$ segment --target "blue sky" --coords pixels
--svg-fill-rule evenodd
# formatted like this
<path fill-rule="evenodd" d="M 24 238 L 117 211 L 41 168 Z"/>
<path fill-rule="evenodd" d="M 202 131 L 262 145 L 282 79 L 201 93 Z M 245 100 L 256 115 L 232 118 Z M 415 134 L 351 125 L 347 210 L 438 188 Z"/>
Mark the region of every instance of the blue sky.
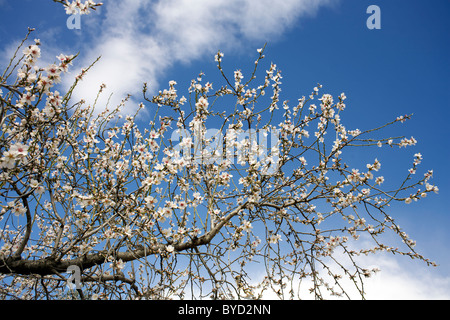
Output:
<path fill-rule="evenodd" d="M 423 1 L 413 0 L 352 0 L 222 1 L 190 1 L 184 0 L 156 1 L 128 0 L 119 2 L 108 0 L 98 12 L 81 17 L 81 30 L 69 30 L 66 26 L 67 17 L 62 7 L 49 0 L 0 0 L 0 66 L 4 64 L 12 50 L 30 27 L 37 28 L 34 37 L 41 39 L 43 60 L 51 63 L 59 53 L 71 54 L 81 51 L 74 70 L 87 66 L 100 54 L 104 57 L 75 97 L 92 97 L 102 80 L 119 100 L 127 91 L 138 96 L 143 82 L 149 82 L 153 90 L 163 89 L 169 80 L 177 80 L 180 92 L 201 70 L 206 73 L 208 81 L 214 82 L 218 74 L 215 68 L 214 55 L 219 49 L 225 53 L 224 62 L 230 72 L 236 69 L 249 70 L 256 57 L 256 50 L 267 42 L 265 67 L 272 60 L 283 72 L 282 98 L 293 101 L 309 93 L 318 82 L 323 85 L 322 91 L 336 96 L 344 91 L 348 98 L 343 122 L 350 128 L 368 129 L 390 121 L 401 115 L 414 113 L 414 117 L 403 125 L 394 127 L 389 133 L 415 137 L 419 142 L 414 148 L 383 152 L 385 176 L 403 177 L 411 165 L 414 153 L 419 152 L 424 156 L 420 172 L 433 168 L 435 175 L 433 181 L 440 189 L 439 195 L 431 195 L 418 203 L 393 207 L 391 214 L 417 244 L 418 251 L 439 264 L 437 269 L 425 269 L 421 263 L 395 257 L 385 257 L 377 261 L 385 273 L 373 286 L 373 297 L 384 297 L 403 298 L 450 298 L 449 207 L 449 142 L 448 120 L 450 116 L 450 36 L 450 3 L 446 0 Z M 378 5 L 381 10 L 381 29 L 369 30 L 365 24 L 370 15 L 365 12 L 369 5 Z M 355 162 L 365 154 L 354 153 Z"/>

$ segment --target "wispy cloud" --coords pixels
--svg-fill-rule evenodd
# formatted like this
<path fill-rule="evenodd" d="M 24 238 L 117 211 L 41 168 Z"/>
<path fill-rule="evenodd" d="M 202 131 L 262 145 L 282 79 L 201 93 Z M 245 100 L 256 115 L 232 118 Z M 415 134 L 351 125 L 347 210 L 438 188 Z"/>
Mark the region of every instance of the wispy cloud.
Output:
<path fill-rule="evenodd" d="M 73 95 L 75 99 L 84 99 L 89 102 L 93 101 L 102 82 L 107 85 L 107 93 L 99 105 L 104 104 L 110 92 L 114 93 L 111 103 L 116 105 L 127 93 L 139 97 L 143 82 L 153 83 L 153 87 L 158 86 L 158 80 L 162 73 L 175 63 L 195 61 L 218 50 L 239 50 L 243 43 L 250 41 L 259 41 L 259 45 L 266 41 L 273 41 L 301 18 L 306 15 L 314 15 L 320 7 L 338 1 L 336 0 L 290 0 L 279 2 L 264 0 L 259 1 L 245 0 L 198 0 L 194 1 L 184 0 L 145 1 L 141 0 L 127 0 L 118 2 L 105 1 L 103 21 L 96 21 L 98 33 L 93 42 L 87 43 L 78 66 L 87 66 L 101 54 L 102 58 L 85 78 Z M 94 23 L 91 19 L 89 26 L 93 27 Z M 130 105 L 128 111 L 132 111 L 134 106 Z"/>
<path fill-rule="evenodd" d="M 354 271 L 354 263 L 360 267 L 368 270 L 379 269 L 377 273 L 371 273 L 369 278 L 362 276 L 365 298 L 369 300 L 446 300 L 450 299 L 450 278 L 443 268 L 427 266 L 425 262 L 418 260 L 412 260 L 405 256 L 395 255 L 388 251 L 365 255 L 354 255 L 350 261 L 347 254 L 337 248 L 333 255 L 338 264 L 331 259 L 324 258 L 320 259 L 330 269 L 317 268 L 320 277 L 339 292 L 340 290 L 335 281 L 327 272 L 330 271 L 343 276 L 339 281 L 348 296 L 340 297 L 332 294 L 323 286 L 319 289 L 324 299 L 346 299 L 361 300 L 361 295 L 351 279 L 343 272 L 342 266 L 352 274 Z M 304 280 L 300 283 L 298 279 L 294 278 L 292 286 L 295 296 L 304 299 L 314 299 L 314 292 L 309 291 L 314 285 L 311 279 Z M 348 249 L 356 251 L 360 249 L 373 247 L 373 243 L 369 235 L 362 235 L 358 241 L 350 239 Z M 248 270 L 252 277 L 255 285 L 264 279 L 266 273 L 259 268 Z M 263 299 L 279 299 L 276 293 L 267 289 L 263 294 Z M 289 297 L 289 291 L 292 285 L 288 283 L 284 290 L 285 297 Z"/>
<path fill-rule="evenodd" d="M 419 265 L 420 261 L 402 260 L 406 257 L 398 257 L 387 254 L 379 254 L 372 256 L 362 256 L 358 257 L 358 264 L 369 269 L 377 267 L 381 270 L 369 278 L 364 278 L 364 287 L 365 299 L 370 300 L 446 300 L 450 299 L 450 277 L 440 274 L 436 268 Z M 301 286 L 297 279 L 293 283 L 294 294 L 305 300 L 314 299 L 314 294 L 309 289 L 313 287 L 312 281 L 302 281 Z M 340 284 L 344 287 L 349 298 L 353 300 L 360 300 L 361 296 L 351 280 L 345 277 L 340 280 Z M 323 286 L 320 291 L 324 299 L 347 299 L 346 295 L 341 297 L 331 295 Z M 279 299 L 276 293 L 270 290 L 263 292 L 263 299 L 270 300 L 275 300 Z M 330 285 L 333 285 L 333 280 L 322 270 L 319 276 L 328 280 Z M 256 278 L 259 282 L 266 275 L 255 271 Z M 291 289 L 290 283 L 285 291 L 285 297 L 289 297 L 288 291 Z"/>
<path fill-rule="evenodd" d="M 446 300 L 450 299 L 450 277 L 439 274 L 437 269 L 432 267 L 418 266 L 421 262 L 408 260 L 401 263 L 392 256 L 378 256 L 374 257 L 370 257 L 371 264 L 379 266 L 382 271 L 366 281 L 366 285 L 367 299 L 376 300 Z"/>

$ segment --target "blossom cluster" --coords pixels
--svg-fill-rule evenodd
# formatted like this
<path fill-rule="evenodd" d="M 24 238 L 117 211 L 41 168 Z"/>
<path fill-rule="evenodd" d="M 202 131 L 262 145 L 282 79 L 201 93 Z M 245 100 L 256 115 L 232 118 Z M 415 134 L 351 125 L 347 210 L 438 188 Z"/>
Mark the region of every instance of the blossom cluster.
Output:
<path fill-rule="evenodd" d="M 70 2 L 69 0 L 58 0 L 54 2 L 58 2 L 64 5 L 66 14 L 70 15 L 77 14 L 89 14 L 92 10 L 96 10 L 96 8 L 103 5 L 103 3 L 97 3 L 91 0 L 88 0 L 84 1 L 84 3 L 80 0 L 74 0 Z"/>
<path fill-rule="evenodd" d="M 347 107 L 345 92 L 336 97 L 321 93 L 322 85 L 318 84 L 307 97 L 303 96 L 292 105 L 281 94 L 282 74 L 273 62 L 257 84 L 256 70 L 264 56 L 264 48 L 259 49 L 254 71 L 248 75 L 238 68 L 228 76 L 223 69 L 223 53 L 219 52 L 215 58 L 224 80 L 223 84 L 205 82 L 203 72 L 187 88 L 188 97 L 178 95 L 177 81 L 169 81 L 168 86 L 149 99 L 146 85 L 143 91 L 144 100 L 135 115 L 125 115 L 120 105 L 113 109 L 98 110 L 83 101 L 71 101 L 71 91 L 62 94 L 53 88 L 68 70 L 75 56 L 61 55 L 49 66 L 39 68 L 40 40 L 22 50 L 23 58 L 10 78 L 0 78 L 1 128 L 0 189 L 5 201 L 0 208 L 0 272 L 10 274 L 18 260 L 30 269 L 25 271 L 29 278 L 21 275 L 1 276 L 0 281 L 11 284 L 8 294 L 29 297 L 40 290 L 24 290 L 41 286 L 40 297 L 65 290 L 65 282 L 55 276 L 55 270 L 70 263 L 83 266 L 84 277 L 93 281 L 86 285 L 90 295 L 97 298 L 125 297 L 144 298 L 184 298 L 188 287 L 210 288 L 209 295 L 214 298 L 254 297 L 280 285 L 279 295 L 283 295 L 285 284 L 294 278 L 312 278 L 317 296 L 321 285 L 334 293 L 340 286 L 339 279 L 347 275 L 359 286 L 356 275 L 369 276 L 371 272 L 356 265 L 352 273 L 345 268 L 336 271 L 327 266 L 322 268 L 333 280 L 329 283 L 319 276 L 318 266 L 324 263 L 323 257 L 347 256 L 352 262 L 355 255 L 385 250 L 429 261 L 414 251 L 414 243 L 386 212 L 392 201 L 411 203 L 439 190 L 431 182 L 431 170 L 415 182 L 411 179 L 419 169 L 423 155 L 415 153 L 412 167 L 398 189 L 384 188 L 386 177 L 378 157 L 362 165 L 346 161 L 345 152 L 348 147 L 411 147 L 417 142 L 413 137 L 374 137 L 375 130 L 348 129 L 340 119 Z M 263 263 L 268 276 L 257 286 L 250 285 L 244 267 L 253 263 Z M 383 244 L 376 238 L 389 230 L 398 235 L 408 251 Z M 356 251 L 351 246 L 363 234 L 368 234 L 375 242 L 375 247 Z M 142 119 L 140 111 L 149 104 L 155 109 L 152 121 Z M 234 102 L 235 109 L 216 110 L 218 98 Z M 97 5 L 91 1 L 84 3 L 75 0 L 66 7 L 84 9 Z M 409 117 L 401 117 L 387 124 L 401 123 Z M 74 82 L 81 81 L 88 69 L 84 69 Z M 43 268 L 31 269 L 40 263 Z M 109 285 L 120 281 L 123 285 Z"/>

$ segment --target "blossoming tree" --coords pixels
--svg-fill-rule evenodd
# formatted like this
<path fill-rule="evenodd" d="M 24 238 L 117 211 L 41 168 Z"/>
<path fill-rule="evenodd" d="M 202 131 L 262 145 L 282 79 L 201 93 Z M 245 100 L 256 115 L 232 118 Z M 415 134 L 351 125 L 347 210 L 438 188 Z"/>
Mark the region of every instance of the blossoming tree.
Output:
<path fill-rule="evenodd" d="M 259 81 L 256 70 L 264 58 L 264 49 L 259 49 L 253 72 L 246 77 L 239 69 L 229 76 L 223 69 L 223 54 L 219 51 L 215 58 L 224 83 L 205 83 L 203 73 L 193 80 L 184 97 L 178 94 L 175 80 L 167 88 L 150 98 L 145 84 L 139 110 L 145 106 L 153 110 L 148 126 L 138 126 L 139 113 L 122 117 L 121 105 L 113 108 L 72 100 L 72 92 L 89 68 L 82 71 L 68 91 L 60 94 L 55 87 L 76 56 L 59 55 L 56 63 L 46 67 L 39 66 L 40 40 L 27 44 L 31 30 L 0 77 L 0 298 L 57 299 L 69 296 L 68 291 L 78 298 L 125 299 L 208 298 L 260 298 L 270 291 L 282 298 L 300 298 L 304 288 L 317 299 L 330 294 L 348 296 L 354 288 L 364 298 L 364 279 L 376 271 L 357 264 L 357 255 L 385 251 L 408 256 L 433 264 L 414 250 L 414 244 L 388 214 L 390 203 L 416 201 L 439 189 L 429 183 L 433 172 L 427 171 L 422 178 L 413 179 L 423 156 L 416 154 L 411 168 L 398 188 L 383 187 L 388 179 L 380 174 L 381 164 L 378 160 L 351 166 L 345 162 L 345 151 L 350 148 L 406 147 L 417 143 L 414 138 L 378 136 L 386 127 L 408 120 L 406 115 L 376 128 L 362 131 L 346 129 L 341 119 L 346 107 L 344 93 L 336 98 L 321 93 L 319 84 L 308 97 L 302 97 L 294 104 L 281 100 L 281 73 L 273 63 Z M 84 13 L 98 5 L 91 1 L 85 3 L 56 1 L 65 5 L 69 14 L 78 8 Z M 384 244 L 383 233 L 395 233 L 404 243 L 404 249 Z M 71 270 L 79 270 L 77 291 L 70 291 L 66 283 L 73 278 Z M 361 235 L 372 247 L 357 248 L 356 241 Z"/>

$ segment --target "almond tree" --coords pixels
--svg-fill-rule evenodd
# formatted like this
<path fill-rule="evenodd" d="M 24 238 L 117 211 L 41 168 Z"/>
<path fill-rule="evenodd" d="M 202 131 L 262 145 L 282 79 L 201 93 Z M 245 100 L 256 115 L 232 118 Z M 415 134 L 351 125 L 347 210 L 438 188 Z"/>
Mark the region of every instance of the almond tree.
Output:
<path fill-rule="evenodd" d="M 352 148 L 399 148 L 415 145 L 415 138 L 383 136 L 383 129 L 408 120 L 411 116 L 401 116 L 376 128 L 363 130 L 345 128 L 341 118 L 346 107 L 344 92 L 337 97 L 322 93 L 320 84 L 294 104 L 281 100 L 281 72 L 273 62 L 260 80 L 257 76 L 258 67 L 264 58 L 264 48 L 259 49 L 253 70 L 246 76 L 239 69 L 228 75 L 223 67 L 223 53 L 218 52 L 215 58 L 223 83 L 205 82 L 203 73 L 193 80 L 184 97 L 178 94 L 176 81 L 170 81 L 167 88 L 150 97 L 145 83 L 138 113 L 125 116 L 122 109 L 129 96 L 118 106 L 103 106 L 72 100 L 72 93 L 91 65 L 75 78 L 73 86 L 62 94 L 54 88 L 77 56 L 59 55 L 54 65 L 39 67 L 40 41 L 29 44 L 30 31 L 0 77 L 0 168 L 0 298 L 5 299 L 168 299 L 175 298 L 222 299 L 261 298 L 269 292 L 284 298 L 303 298 L 304 289 L 318 299 L 334 295 L 349 297 L 353 289 L 364 298 L 364 279 L 378 270 L 359 265 L 357 255 L 386 251 L 422 260 L 429 265 L 435 265 L 414 250 L 414 243 L 388 213 L 391 203 L 418 201 L 439 188 L 430 184 L 432 170 L 415 179 L 422 155 L 417 153 L 406 176 L 396 188 L 384 187 L 390 178 L 381 176 L 381 163 L 375 158 L 370 163 L 348 164 L 345 159 L 345 150 Z M 404 244 L 403 249 L 383 242 L 385 233 L 395 233 Z M 141 126 L 143 107 L 151 110 L 152 117 Z M 356 248 L 360 236 L 372 243 L 372 247 Z M 57 1 L 72 9 L 81 4 Z M 79 270 L 79 279 L 70 273 Z"/>

